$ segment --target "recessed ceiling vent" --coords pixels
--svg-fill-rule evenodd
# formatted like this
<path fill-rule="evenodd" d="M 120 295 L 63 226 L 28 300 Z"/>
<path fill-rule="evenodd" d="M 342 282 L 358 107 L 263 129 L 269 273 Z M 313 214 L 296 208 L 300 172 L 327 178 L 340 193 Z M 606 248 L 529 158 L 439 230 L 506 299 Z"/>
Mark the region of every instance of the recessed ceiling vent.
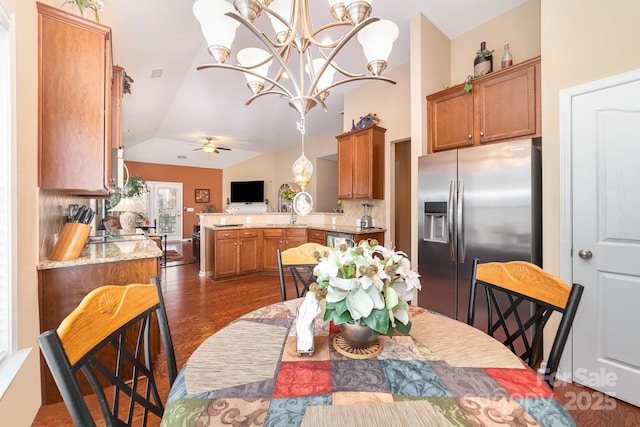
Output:
<path fill-rule="evenodd" d="M 177 158 L 179 159 L 186 160 L 187 158 L 187 156 L 182 155 L 178 155 Z"/>
<path fill-rule="evenodd" d="M 153 69 L 151 73 L 151 78 L 159 78 L 161 77 L 163 73 L 163 69 Z"/>

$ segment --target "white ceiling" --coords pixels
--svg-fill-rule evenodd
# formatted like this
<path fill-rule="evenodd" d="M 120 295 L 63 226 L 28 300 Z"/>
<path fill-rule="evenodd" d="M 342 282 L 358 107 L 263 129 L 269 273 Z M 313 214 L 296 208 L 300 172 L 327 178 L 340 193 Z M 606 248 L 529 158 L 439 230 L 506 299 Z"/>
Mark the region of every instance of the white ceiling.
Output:
<path fill-rule="evenodd" d="M 123 139 L 126 160 L 165 164 L 222 169 L 267 152 L 276 152 L 301 142 L 296 128 L 297 112 L 278 96 L 263 96 L 246 107 L 244 103 L 251 96 L 242 73 L 219 69 L 195 70 L 200 65 L 214 62 L 209 55 L 198 22 L 192 14 L 192 1 L 108 0 L 101 14 L 101 22 L 111 27 L 113 32 L 113 59 L 115 64 L 122 66 L 133 79 L 132 94 L 125 94 L 123 102 Z M 375 0 L 372 16 L 393 20 L 401 30 L 389 60 L 389 69 L 409 61 L 409 19 L 420 11 L 449 38 L 454 38 L 527 0 Z M 353 84 L 347 84 L 333 89 L 327 100 L 328 112 L 317 106 L 308 113 L 306 139 L 310 140 L 323 135 L 335 135 L 342 132 L 343 93 L 353 88 Z M 335 60 L 350 71 L 369 75 L 359 42 L 353 40 Z M 323 0 L 310 0 L 316 27 L 331 22 L 327 2 Z M 229 61 L 235 64 L 235 53 L 242 47 L 259 45 L 249 31 L 241 27 L 238 31 Z M 205 136 L 214 136 L 217 144 L 233 149 L 215 155 L 193 150 L 201 146 Z M 153 70 L 162 70 L 162 77 L 152 78 Z M 268 20 L 263 15 L 258 21 Z"/>

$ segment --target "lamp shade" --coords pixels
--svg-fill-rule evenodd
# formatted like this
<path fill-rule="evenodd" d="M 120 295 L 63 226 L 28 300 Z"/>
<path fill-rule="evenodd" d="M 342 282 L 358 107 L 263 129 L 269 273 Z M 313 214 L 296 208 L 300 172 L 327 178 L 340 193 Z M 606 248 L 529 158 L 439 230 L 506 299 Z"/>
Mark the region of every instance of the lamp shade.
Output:
<path fill-rule="evenodd" d="M 321 92 L 328 86 L 333 82 L 334 75 L 336 70 L 333 66 L 329 65 L 325 70 L 319 80 L 317 87 L 317 92 Z M 323 58 L 317 58 L 312 61 L 313 69 L 313 76 L 310 70 L 309 64 L 305 65 L 305 70 L 311 78 L 315 78 L 325 61 Z"/>
<path fill-rule="evenodd" d="M 276 13 L 286 20 L 290 21 L 291 18 L 292 0 L 277 0 L 272 4 L 270 8 Z M 288 27 L 278 19 L 273 16 L 274 15 L 269 14 L 268 16 L 271 22 L 273 28 L 276 35 L 288 32 Z"/>
<path fill-rule="evenodd" d="M 200 22 L 201 30 L 207 42 L 210 52 L 213 50 L 212 47 L 221 47 L 229 51 L 235 37 L 236 31 L 241 23 L 225 15 L 228 12 L 235 12 L 231 4 L 223 0 L 197 0 L 194 4 L 192 9 L 195 17 Z M 226 55 L 218 57 L 214 56 L 215 61 L 224 62 Z"/>
<path fill-rule="evenodd" d="M 238 62 L 244 67 L 250 69 L 254 72 L 261 75 L 266 76 L 269 68 L 273 61 L 272 59 L 266 60 L 271 56 L 268 52 L 262 49 L 250 47 L 240 50 L 237 55 Z M 264 83 L 264 79 L 249 73 L 244 73 L 246 79 L 250 87 L 256 83 L 263 85 Z"/>
<path fill-rule="evenodd" d="M 391 21 L 387 20 L 379 20 L 363 28 L 358 34 L 358 40 L 363 47 L 364 53 L 369 63 L 376 61 L 387 61 L 395 41 L 400 33 L 397 25 Z"/>
<path fill-rule="evenodd" d="M 117 205 L 111 208 L 112 211 L 117 212 L 143 212 L 144 210 L 139 201 L 134 198 L 122 197 Z"/>

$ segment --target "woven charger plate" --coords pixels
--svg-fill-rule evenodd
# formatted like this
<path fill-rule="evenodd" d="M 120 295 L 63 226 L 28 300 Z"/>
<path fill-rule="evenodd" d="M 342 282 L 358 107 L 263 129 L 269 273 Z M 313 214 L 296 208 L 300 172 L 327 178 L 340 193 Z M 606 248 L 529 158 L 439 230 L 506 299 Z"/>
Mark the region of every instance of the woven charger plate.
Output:
<path fill-rule="evenodd" d="M 339 353 L 347 357 L 355 359 L 369 359 L 378 356 L 382 350 L 382 344 L 378 341 L 370 346 L 365 348 L 354 348 L 347 343 L 340 332 L 333 337 L 332 343 L 335 350 Z"/>

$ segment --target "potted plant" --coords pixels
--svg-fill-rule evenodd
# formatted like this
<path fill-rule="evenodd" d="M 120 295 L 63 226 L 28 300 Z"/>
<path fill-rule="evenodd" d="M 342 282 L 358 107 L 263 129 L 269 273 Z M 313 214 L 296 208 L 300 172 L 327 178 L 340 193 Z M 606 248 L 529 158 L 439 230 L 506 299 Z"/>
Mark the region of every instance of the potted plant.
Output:
<path fill-rule="evenodd" d="M 309 288 L 319 299 L 326 298 L 326 308 L 323 320 L 332 321 L 336 325 L 346 325 L 340 329 L 343 333 L 347 324 L 365 326 L 369 328 L 376 334 L 385 334 L 391 337 L 395 330 L 407 334 L 411 328 L 407 302 L 413 298 L 415 289 L 421 289 L 418 273 L 412 270 L 406 254 L 379 245 L 375 239 L 361 241 L 357 247 L 352 248 L 344 244 L 337 248 L 328 248 L 319 258 L 319 262 L 313 271 L 317 281 Z M 359 344 L 348 343 L 355 347 Z"/>
<path fill-rule="evenodd" d="M 117 205 L 122 197 L 133 198 L 139 197 L 147 193 L 149 190 L 145 180 L 144 180 L 138 175 L 134 175 L 136 176 L 130 178 L 122 189 L 118 189 L 111 197 L 106 203 L 106 209 L 108 210 Z"/>

